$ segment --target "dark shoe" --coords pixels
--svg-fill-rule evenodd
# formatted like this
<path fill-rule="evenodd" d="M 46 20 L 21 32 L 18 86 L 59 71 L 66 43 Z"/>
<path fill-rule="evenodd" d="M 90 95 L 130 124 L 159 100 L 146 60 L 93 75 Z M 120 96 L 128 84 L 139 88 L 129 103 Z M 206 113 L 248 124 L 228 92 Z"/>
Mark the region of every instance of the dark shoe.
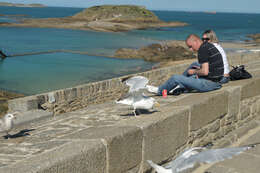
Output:
<path fill-rule="evenodd" d="M 169 94 L 171 94 L 176 96 L 181 94 L 184 93 L 185 89 L 186 88 L 181 88 L 178 84 L 176 87 L 169 91 Z"/>

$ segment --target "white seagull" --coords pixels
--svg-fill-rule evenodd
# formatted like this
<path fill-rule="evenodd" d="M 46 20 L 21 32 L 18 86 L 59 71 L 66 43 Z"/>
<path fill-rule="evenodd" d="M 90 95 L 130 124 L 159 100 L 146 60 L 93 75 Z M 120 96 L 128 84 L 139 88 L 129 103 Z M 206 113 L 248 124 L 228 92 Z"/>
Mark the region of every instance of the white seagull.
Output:
<path fill-rule="evenodd" d="M 13 112 L 15 113 L 9 113 L 5 115 L 1 120 L 0 118 L 0 132 L 4 132 L 8 135 L 6 136 L 9 136 L 9 130 L 10 132 L 13 127 L 13 119 L 17 118 L 14 116 L 19 113 L 17 112 Z"/>
<path fill-rule="evenodd" d="M 154 105 L 159 105 L 159 104 L 154 98 L 147 96 L 142 92 L 145 90 L 146 90 L 146 86 L 149 80 L 146 78 L 142 76 L 137 76 L 127 79 L 125 82 L 126 85 L 129 86 L 129 90 L 126 96 L 123 97 L 116 101 L 116 103 L 124 104 L 132 106 L 134 110 L 133 111 L 133 112 L 136 117 L 136 110 L 139 109 L 149 110 L 149 109 L 153 108 Z"/>
<path fill-rule="evenodd" d="M 229 159 L 233 156 L 237 155 L 256 146 L 258 144 L 254 144 L 250 145 L 241 147 L 226 148 L 214 149 L 207 149 L 204 147 L 196 147 L 184 150 L 177 158 L 166 165 L 165 168 L 154 163 L 150 160 L 146 161 L 159 173 L 178 173 L 190 168 L 194 167 L 195 164 L 202 163 L 214 163 L 225 160 L 225 159 Z"/>

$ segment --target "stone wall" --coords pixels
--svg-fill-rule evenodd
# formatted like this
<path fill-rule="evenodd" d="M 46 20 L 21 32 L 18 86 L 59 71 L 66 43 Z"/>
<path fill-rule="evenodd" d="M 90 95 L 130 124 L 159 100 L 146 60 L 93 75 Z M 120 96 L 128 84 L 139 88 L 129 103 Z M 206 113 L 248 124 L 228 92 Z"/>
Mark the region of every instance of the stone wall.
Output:
<path fill-rule="evenodd" d="M 52 142 L 59 141 L 69 141 L 64 145 L 27 159 L 7 167 L 0 168 L 1 171 L 6 173 L 20 171 L 18 172 L 59 173 L 78 173 L 82 172 L 119 173 L 136 173 L 151 172 L 151 169 L 145 160 L 152 160 L 157 163 L 162 164 L 170 160 L 186 147 L 197 146 L 202 146 L 221 138 L 251 120 L 260 115 L 260 68 L 258 75 L 254 75 L 253 79 L 244 80 L 233 82 L 216 91 L 205 93 L 194 93 L 176 97 L 157 98 L 161 105 L 157 112 L 147 115 L 142 115 L 137 118 L 133 117 L 126 120 L 119 121 L 111 126 L 96 126 L 75 131 L 74 133 L 69 133 L 55 139 L 51 139 Z M 83 121 L 78 113 L 74 120 Z M 237 136 L 233 136 L 233 139 L 230 138 L 230 142 L 235 141 Z M 67 122 L 75 127 L 74 121 Z"/>
<path fill-rule="evenodd" d="M 86 116 L 87 113 L 76 113 L 75 117 L 70 117 L 71 120 L 67 123 L 75 128 L 80 129 L 56 138 L 50 138 L 52 142 L 59 141 L 69 141 L 66 144 L 24 160 L 8 166 L 0 168 L 0 172 L 14 172 L 18 170 L 22 172 L 74 173 L 85 172 L 126 173 L 135 173 L 150 172 L 151 169 L 145 160 L 153 160 L 154 162 L 162 164 L 170 160 L 186 147 L 197 146 L 201 146 L 216 141 L 224 136 L 232 133 L 232 131 L 260 115 L 260 73 L 259 54 L 253 54 L 247 57 L 235 56 L 232 59 L 232 65 L 241 64 L 249 64 L 250 71 L 253 75 L 252 79 L 233 81 L 223 86 L 220 90 L 204 93 L 194 93 L 184 94 L 177 97 L 171 96 L 166 98 L 160 97 L 155 97 L 161 105 L 158 111 L 148 115 L 144 115 L 137 117 L 123 118 L 111 125 L 99 120 L 100 126 L 87 127 L 81 128 L 76 122 L 91 121 Z M 120 80 L 124 77 L 104 81 L 80 86 L 74 89 L 68 89 L 56 91 L 49 93 L 17 99 L 10 102 L 12 108 L 24 110 L 36 109 L 43 104 L 50 101 L 52 105 L 64 102 L 64 106 L 69 107 L 79 95 L 82 100 L 82 106 L 91 102 L 91 95 L 98 99 L 98 95 L 94 91 L 99 92 L 103 89 L 110 90 L 105 92 L 107 96 L 113 92 L 122 91 L 123 85 Z M 182 71 L 188 64 L 149 71 L 141 74 L 153 80 L 156 84 L 160 83 L 162 78 L 167 79 L 170 74 Z M 238 136 L 234 136 L 228 140 L 235 141 Z M 59 124 L 54 126 L 59 129 Z M 53 94 L 55 98 L 55 102 L 53 102 Z M 128 90 L 124 87 L 124 91 Z M 113 114 L 113 112 L 107 114 Z"/>
<path fill-rule="evenodd" d="M 121 81 L 123 79 L 131 75 L 102 81 L 82 85 L 71 88 L 61 89 L 63 90 L 58 90 L 47 93 L 40 94 L 12 100 L 9 101 L 9 109 L 12 111 L 18 111 L 23 112 L 38 109 L 42 109 L 47 110 L 56 114 L 74 111 L 75 110 L 86 107 L 90 104 L 102 103 L 110 100 L 114 100 L 119 99 L 121 95 L 126 93 L 128 89 Z M 180 74 L 188 67 L 189 63 L 158 69 L 132 75 L 142 75 L 146 77 L 150 80 L 150 84 L 156 85 L 160 84 L 167 79 L 173 74 Z M 258 53 L 247 54 L 249 55 L 241 54 L 233 54 L 228 57 L 231 65 L 244 64 L 248 62 L 256 59 L 260 57 Z"/>
<path fill-rule="evenodd" d="M 202 146 L 219 141 L 220 146 L 224 146 L 237 140 L 239 136 L 233 136 L 223 143 L 221 140 L 225 136 L 229 134 L 260 115 L 260 74 L 252 79 L 234 82 L 217 91 L 206 93 L 195 93 L 174 101 L 168 102 L 162 106 L 160 113 L 150 115 L 142 119 L 131 119 L 131 121 L 118 123 L 122 126 L 133 126 L 142 130 L 142 144 L 140 153 L 136 153 L 136 155 L 142 155 L 142 157 L 136 165 L 130 165 L 135 168 L 129 169 L 126 167 L 121 167 L 121 170 L 115 172 L 150 172 L 150 168 L 146 162 L 146 160 L 152 160 L 157 163 L 162 164 L 172 159 L 180 152 L 187 147 Z M 122 156 L 118 155 L 117 159 Z M 253 126 L 248 129 L 255 127 L 257 126 Z M 117 166 L 116 164 L 111 166 Z"/>
<path fill-rule="evenodd" d="M 210 142 L 214 141 L 223 137 L 232 131 L 243 125 L 245 123 L 253 119 L 257 116 L 260 116 L 260 98 L 259 94 L 255 96 L 252 96 L 248 98 L 241 98 L 241 87 L 226 87 L 226 92 L 217 96 L 212 98 L 212 101 L 208 100 L 210 104 L 208 107 L 211 111 L 211 113 L 209 112 L 201 114 L 201 112 L 196 115 L 196 113 L 193 114 L 194 119 L 190 121 L 192 121 L 190 134 L 188 144 L 192 144 L 194 146 L 202 146 L 206 145 Z M 202 103 L 200 110 L 207 111 Z M 197 124 L 197 127 L 192 131 L 192 124 L 195 124 L 195 128 Z M 212 104 L 218 107 L 213 108 Z"/>
<path fill-rule="evenodd" d="M 115 78 L 98 82 L 91 83 L 71 88 L 67 88 L 62 90 L 58 90 L 47 93 L 40 94 L 12 100 L 9 101 L 9 109 L 13 111 L 18 111 L 22 112 L 29 111 L 35 109 L 42 109 L 47 110 L 56 114 L 68 112 L 82 108 L 86 107 L 90 104 L 104 103 L 109 100 L 114 100 L 119 99 L 121 95 L 126 93 L 128 89 L 126 85 L 122 83 L 122 79 L 126 78 L 133 75 L 127 76 L 123 76 L 119 78 Z M 134 74 L 135 75 L 140 75 L 144 76 L 154 82 L 152 84 L 158 85 L 161 81 L 165 81 L 171 74 L 177 73 L 184 70 L 187 66 L 187 64 L 183 64 L 172 67 L 157 69 L 142 73 Z"/>

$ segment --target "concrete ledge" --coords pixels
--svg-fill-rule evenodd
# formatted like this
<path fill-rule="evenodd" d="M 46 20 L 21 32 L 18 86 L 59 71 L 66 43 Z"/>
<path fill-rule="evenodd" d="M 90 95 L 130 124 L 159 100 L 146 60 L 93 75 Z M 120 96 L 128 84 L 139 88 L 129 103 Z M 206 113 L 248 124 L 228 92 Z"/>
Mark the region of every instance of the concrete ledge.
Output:
<path fill-rule="evenodd" d="M 24 173 L 69 173 L 92 172 L 99 173 L 106 172 L 106 151 L 104 146 L 101 141 L 96 141 L 75 141 L 69 142 L 63 146 L 55 149 L 25 160 L 21 162 L 5 167 L 0 168 L 0 172 L 7 173 L 19 173 L 17 172 Z"/>
<path fill-rule="evenodd" d="M 44 105 L 45 109 L 56 114 L 73 111 L 87 106 L 87 105 L 95 103 L 101 103 L 118 98 L 122 94 L 127 91 L 127 87 L 122 84 L 121 80 L 132 75 L 127 76 L 123 76 L 121 77 L 88 84 L 80 85 L 76 87 L 53 91 L 48 93 L 44 93 L 28 97 L 21 98 L 12 100 L 9 103 L 9 107 L 11 110 L 26 111 L 38 109 Z M 133 75 L 141 75 L 146 77 L 150 80 L 152 85 L 159 85 L 163 81 L 167 80 L 172 74 L 180 74 L 187 68 L 190 63 L 186 63 L 169 67 L 157 69 Z M 246 55 L 237 53 L 237 54 L 228 55 L 228 58 L 230 65 L 246 64 L 251 61 L 255 61 L 260 59 L 260 53 L 253 53 Z"/>
<path fill-rule="evenodd" d="M 199 129 L 204 126 L 226 114 L 227 114 L 228 110 L 228 95 L 226 92 L 222 91 L 214 91 L 216 92 L 204 93 L 196 93 L 177 101 L 177 102 L 173 103 L 173 105 L 177 106 L 186 105 L 190 107 L 191 114 L 190 119 L 190 131 L 193 131 Z"/>
<path fill-rule="evenodd" d="M 32 110 L 30 111 L 22 112 L 21 115 L 17 116 L 17 119 L 14 120 L 14 123 L 17 127 L 17 125 L 21 125 L 27 123 L 40 120 L 42 119 L 49 118 L 53 116 L 53 113 L 51 112 L 46 111 L 42 110 Z"/>
<path fill-rule="evenodd" d="M 106 145 L 107 150 L 108 164 L 108 172 L 118 173 L 125 172 L 128 170 L 135 168 L 139 169 L 142 158 L 142 133 L 140 129 L 135 127 L 126 126 L 122 127 L 118 126 L 107 126 L 103 127 L 95 127 L 84 130 L 62 137 L 62 139 L 102 139 Z"/>
<path fill-rule="evenodd" d="M 241 98 L 242 100 L 255 96 L 260 94 L 260 89 L 259 91 L 260 85 L 260 78 L 253 78 L 255 79 L 251 79 L 247 80 L 247 83 L 246 84 L 242 86 L 241 91 L 242 89 L 241 94 Z"/>
<path fill-rule="evenodd" d="M 213 92 L 201 93 L 184 94 L 178 97 L 170 96 L 166 98 L 159 97 L 155 98 L 163 102 L 162 107 L 158 108 L 158 112 L 154 112 L 150 114 L 142 114 L 139 118 L 131 117 L 121 117 L 117 114 L 110 119 L 102 121 L 106 115 L 116 113 L 116 109 L 106 114 L 98 109 L 92 110 L 87 117 L 82 111 L 76 112 L 74 117 L 69 117 L 70 112 L 64 119 L 58 118 L 57 122 L 53 122 L 39 125 L 39 129 L 35 130 L 36 137 L 32 136 L 31 143 L 44 139 L 52 141 L 66 141 L 61 145 L 49 150 L 47 145 L 41 144 L 46 150 L 41 153 L 32 153 L 36 155 L 31 157 L 25 155 L 23 160 L 9 165 L 0 167 L 0 172 L 37 172 L 64 173 L 68 172 L 72 173 L 76 172 L 107 173 L 144 172 L 150 169 L 145 160 L 150 159 L 158 163 L 162 163 L 172 158 L 177 153 L 185 147 L 202 145 L 222 137 L 244 123 L 259 115 L 260 109 L 260 92 L 259 87 L 260 78 L 255 77 L 252 79 L 232 82 L 226 85 L 221 89 Z M 19 98 L 18 102 L 10 101 L 10 104 L 17 104 L 16 108 L 22 110 L 28 111 L 26 116 L 31 117 L 35 112 L 31 110 L 45 102 L 51 101 L 54 95 L 56 105 L 65 100 L 69 103 L 62 106 L 78 104 L 74 99 L 92 99 L 94 102 L 97 97 L 106 97 L 99 94 L 104 90 L 110 90 L 111 94 L 118 90 L 122 90 L 121 78 L 117 78 L 109 80 L 82 86 L 76 89 L 69 89 L 57 91 L 50 94 L 40 95 L 28 97 L 24 103 Z M 156 70 L 140 74 L 151 78 L 155 77 L 155 82 L 163 81 L 171 75 L 173 71 L 183 70 L 185 65 Z M 101 112 L 103 118 L 95 120 L 95 124 L 92 126 L 85 122 L 97 117 L 90 117 L 95 112 Z M 9 148 L 13 146 L 17 147 L 22 140 L 19 140 L 7 145 Z M 34 120 L 28 118 L 28 120 L 18 120 L 17 125 Z M 47 112 L 43 112 L 47 117 L 51 115 Z M 118 119 L 114 122 L 110 123 L 114 117 Z M 21 147 L 28 145 L 29 140 Z M 73 124 L 74 120 L 80 123 Z M 40 144 L 36 142 L 35 147 Z M 3 147 L 3 151 L 8 149 Z"/>
<path fill-rule="evenodd" d="M 126 172 L 146 172 L 149 168 L 145 160 L 150 159 L 157 163 L 161 163 L 172 158 L 180 150 L 191 145 L 200 145 L 211 141 L 231 131 L 235 127 L 229 125 L 242 123 L 255 112 L 259 111 L 260 98 L 259 95 L 247 97 L 242 101 L 241 96 L 243 86 L 247 86 L 244 80 L 234 85 L 227 85 L 220 90 L 206 93 L 196 93 L 184 95 L 184 97 L 169 96 L 168 98 L 156 98 L 165 100 L 162 107 L 158 108 L 158 112 L 154 112 L 151 114 L 144 114 L 137 118 L 133 117 L 126 120 L 123 119 L 112 126 L 104 123 L 99 126 L 91 127 L 76 131 L 70 134 L 61 136 L 56 139 L 58 141 L 68 141 L 63 145 L 15 164 L 0 168 L 0 172 L 27 172 L 40 172 L 61 173 L 88 172 L 121 173 Z M 258 82 L 252 82 L 259 79 L 252 79 L 250 83 L 253 88 L 257 89 Z"/>
<path fill-rule="evenodd" d="M 239 86 L 235 86 L 233 87 L 226 87 L 225 89 L 228 93 L 228 115 L 225 123 L 227 124 L 237 120 L 238 119 L 237 115 L 238 117 L 240 107 L 241 95 L 241 88 Z"/>
<path fill-rule="evenodd" d="M 162 160 L 166 160 L 172 157 L 177 150 L 186 143 L 188 139 L 189 123 L 189 116 L 190 112 L 188 108 L 182 107 L 178 107 L 170 105 L 167 105 L 167 107 L 164 107 L 158 111 L 151 114 L 136 118 L 126 122 L 122 121 L 118 124 L 121 126 L 133 126 L 137 127 L 141 129 L 143 133 L 143 157 L 142 155 L 143 161 L 143 170 L 150 168 L 147 164 L 146 160 L 153 160 L 157 162 L 161 162 Z"/>
<path fill-rule="evenodd" d="M 32 110 L 37 110 L 38 108 L 38 100 L 36 96 L 29 96 L 25 97 L 16 99 L 8 100 L 8 106 L 10 111 L 17 111 L 24 112 Z"/>

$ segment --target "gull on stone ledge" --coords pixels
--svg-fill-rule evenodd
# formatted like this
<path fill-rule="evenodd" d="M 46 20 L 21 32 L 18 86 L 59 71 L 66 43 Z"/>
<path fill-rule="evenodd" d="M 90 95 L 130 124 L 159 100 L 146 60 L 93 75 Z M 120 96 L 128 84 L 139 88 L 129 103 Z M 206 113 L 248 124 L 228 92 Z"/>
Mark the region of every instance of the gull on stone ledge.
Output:
<path fill-rule="evenodd" d="M 154 105 L 159 105 L 159 104 L 154 98 L 147 96 L 142 92 L 145 90 L 147 90 L 146 86 L 149 80 L 146 78 L 142 76 L 135 76 L 130 78 L 123 82 L 128 86 L 129 86 L 129 90 L 127 94 L 123 97 L 117 100 L 116 103 L 118 103 L 132 106 L 134 110 L 133 111 L 133 112 L 136 117 L 136 110 L 138 109 L 142 109 L 147 110 L 152 109 Z"/>
<path fill-rule="evenodd" d="M 13 112 L 15 113 L 8 113 L 1 119 L 0 120 L 0 132 L 5 132 L 7 135 L 7 139 L 8 137 L 9 135 L 10 137 L 9 132 L 13 127 L 13 119 L 17 118 L 14 116 L 19 113 L 17 112 Z"/>

